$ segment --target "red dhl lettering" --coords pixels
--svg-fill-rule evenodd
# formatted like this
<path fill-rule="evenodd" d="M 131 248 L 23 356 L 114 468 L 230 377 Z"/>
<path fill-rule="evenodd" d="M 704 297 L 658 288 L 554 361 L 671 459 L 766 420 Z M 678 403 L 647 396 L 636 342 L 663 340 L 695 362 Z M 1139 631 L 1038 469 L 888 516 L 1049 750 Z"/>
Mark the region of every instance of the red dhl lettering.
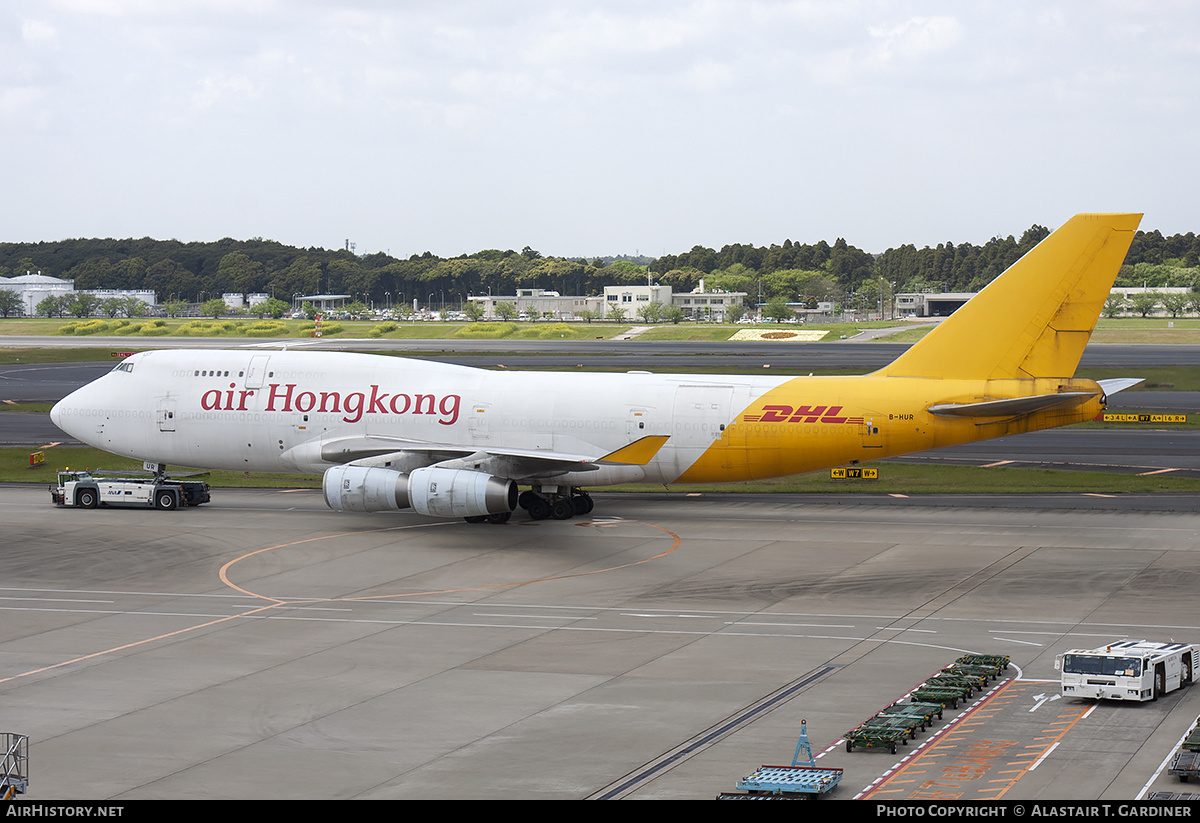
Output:
<path fill-rule="evenodd" d="M 815 423 L 840 424 L 846 423 L 861 424 L 864 418 L 840 416 L 843 406 L 813 406 L 803 405 L 795 407 L 787 405 L 764 405 L 761 414 L 743 414 L 743 420 L 747 422 L 782 423 Z"/>
<path fill-rule="evenodd" d="M 297 384 L 269 384 L 265 411 L 308 413 L 312 411 L 343 414 L 342 421 L 349 423 L 359 422 L 364 414 L 397 415 L 409 414 L 438 415 L 438 422 L 443 425 L 453 425 L 459 417 L 461 397 L 455 394 L 444 395 L 439 399 L 435 394 L 415 394 L 382 392 L 377 384 L 372 384 L 369 392 L 349 392 L 298 390 Z M 246 404 L 248 398 L 255 395 L 255 390 L 239 390 L 235 401 L 236 384 L 231 383 L 228 390 L 210 389 L 202 395 L 200 404 L 203 409 L 213 411 L 248 411 Z"/>

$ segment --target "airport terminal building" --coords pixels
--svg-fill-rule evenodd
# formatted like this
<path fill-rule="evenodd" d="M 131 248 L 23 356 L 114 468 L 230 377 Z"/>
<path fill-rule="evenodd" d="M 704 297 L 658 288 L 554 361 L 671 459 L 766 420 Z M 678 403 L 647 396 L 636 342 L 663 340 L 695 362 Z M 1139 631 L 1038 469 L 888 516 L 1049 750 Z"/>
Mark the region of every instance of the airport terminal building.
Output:
<path fill-rule="evenodd" d="M 589 311 L 598 317 L 607 318 L 613 315 L 613 308 L 619 308 L 624 319 L 637 321 L 639 308 L 651 304 L 679 307 L 687 318 L 721 321 L 730 306 L 741 304 L 748 295 L 744 292 L 706 291 L 702 280 L 700 286 L 691 292 L 675 293 L 670 286 L 650 285 L 605 286 L 601 296 L 564 296 L 557 292 L 539 289 L 519 289 L 515 296 L 480 295 L 467 297 L 469 301 L 484 306 L 484 319 L 498 319 L 496 308 L 501 303 L 514 304 L 519 315 L 525 319 L 545 318 L 564 321 L 581 319 L 580 312 Z"/>
<path fill-rule="evenodd" d="M 976 293 L 904 293 L 895 295 L 895 315 L 901 317 L 909 316 L 922 317 L 943 317 L 948 316 L 967 302 Z M 1110 289 L 1110 296 L 1127 300 L 1142 294 L 1148 293 L 1160 296 L 1190 294 L 1193 289 L 1186 287 L 1118 287 Z M 1150 312 L 1149 316 L 1164 316 L 1170 314 L 1161 304 Z"/>
<path fill-rule="evenodd" d="M 912 315 L 918 317 L 941 317 L 948 316 L 963 305 L 972 297 L 975 293 L 904 293 L 895 295 L 895 315 L 902 317 Z"/>
<path fill-rule="evenodd" d="M 26 274 L 7 278 L 0 277 L 0 288 L 18 294 L 21 300 L 21 311 L 24 316 L 32 317 L 37 314 L 37 305 L 47 297 L 53 296 L 58 297 L 75 295 L 74 281 L 35 273 Z M 134 297 L 150 307 L 156 305 L 156 296 L 153 290 L 115 290 L 101 289 L 83 291 L 102 299 L 117 297 Z"/>

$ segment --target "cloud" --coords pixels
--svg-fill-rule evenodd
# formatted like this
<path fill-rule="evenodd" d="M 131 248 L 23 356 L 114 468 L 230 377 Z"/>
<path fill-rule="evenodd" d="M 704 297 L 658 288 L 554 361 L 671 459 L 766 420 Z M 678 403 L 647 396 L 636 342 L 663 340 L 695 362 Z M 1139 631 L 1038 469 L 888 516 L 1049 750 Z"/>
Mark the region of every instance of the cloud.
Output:
<path fill-rule="evenodd" d="M 49 23 L 40 20 L 24 19 L 21 24 L 22 39 L 27 43 L 37 45 L 57 42 L 57 29 Z"/>
<path fill-rule="evenodd" d="M 261 91 L 249 77 L 236 75 L 219 75 L 200 78 L 191 98 L 194 106 L 202 110 L 229 103 L 232 99 L 238 102 L 252 101 L 261 97 Z"/>
<path fill-rule="evenodd" d="M 1199 108 L 1192 78 L 1200 71 L 1200 11 L 1191 0 L 1062 2 L 913 0 L 701 0 L 554 2 L 550 0 L 404 0 L 10 0 L 0 12 L 0 126 L 24 161 L 5 184 L 26 194 L 0 214 L 10 239 L 127 233 L 199 238 L 262 235 L 310 246 L 356 234 L 360 249 L 457 252 L 530 244 L 549 253 L 601 253 L 622 245 L 668 251 L 735 240 L 760 243 L 842 236 L 868 249 L 924 238 L 897 235 L 896 203 L 906 203 L 903 227 L 918 219 L 938 224 L 935 241 L 979 211 L 984 241 L 1012 214 L 1024 213 L 1014 232 L 1067 217 L 1045 211 L 1078 195 L 1102 163 L 1104 187 L 1121 194 L 1131 177 L 1160 174 L 1161 199 L 1190 216 L 1184 195 L 1198 182 L 1186 162 Z M 110 207 L 114 186 L 128 190 L 121 210 Z M 72 209 L 52 193 L 70 190 Z M 1053 188 L 1030 205 L 1030 192 Z"/>
<path fill-rule="evenodd" d="M 933 17 L 915 17 L 890 28 L 870 27 L 869 32 L 875 42 L 874 57 L 883 64 L 901 61 L 916 62 L 947 52 L 963 40 L 965 34 L 963 25 L 953 17 L 937 16 Z"/>

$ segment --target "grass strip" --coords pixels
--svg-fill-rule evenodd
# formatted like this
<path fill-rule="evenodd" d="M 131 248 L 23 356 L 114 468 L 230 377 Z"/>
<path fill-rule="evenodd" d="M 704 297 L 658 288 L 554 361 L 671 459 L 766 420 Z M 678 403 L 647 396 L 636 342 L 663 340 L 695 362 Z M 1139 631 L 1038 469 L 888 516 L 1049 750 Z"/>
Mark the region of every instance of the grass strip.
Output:
<path fill-rule="evenodd" d="M 759 493 L 871 493 L 928 494 L 1085 493 L 1113 494 L 1128 493 L 1200 493 L 1200 479 L 1173 477 L 1169 474 L 1140 475 L 1103 472 L 999 467 L 994 468 L 879 462 L 862 465 L 879 468 L 879 480 L 832 480 L 828 470 L 787 477 L 742 482 L 671 486 L 672 490 L 690 492 Z M 111 455 L 90 447 L 60 447 L 45 450 L 45 462 L 40 468 L 28 468 L 30 448 L 10 447 L 0 448 L 0 482 L 37 484 L 54 482 L 56 469 L 69 467 L 121 471 L 141 470 L 141 462 Z M 212 471 L 204 476 L 211 486 L 225 488 L 320 488 L 321 475 L 305 474 Z M 606 491 L 662 491 L 662 484 L 635 484 L 606 487 Z M 183 471 L 187 469 L 172 466 L 171 471 Z"/>

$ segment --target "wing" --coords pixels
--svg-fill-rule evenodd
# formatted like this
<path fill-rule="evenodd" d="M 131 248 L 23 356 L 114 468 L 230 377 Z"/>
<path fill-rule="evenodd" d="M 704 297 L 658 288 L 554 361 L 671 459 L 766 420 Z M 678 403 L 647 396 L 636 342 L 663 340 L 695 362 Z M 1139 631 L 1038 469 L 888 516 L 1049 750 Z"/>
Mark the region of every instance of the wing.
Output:
<path fill-rule="evenodd" d="M 438 444 L 377 435 L 365 437 L 343 438 L 327 442 L 322 446 L 321 457 L 327 462 L 369 467 L 384 467 L 405 473 L 421 467 L 436 466 L 480 471 L 516 480 L 547 478 L 571 472 L 594 471 L 601 465 L 644 465 L 652 460 L 669 438 L 665 435 L 648 435 L 606 455 L 580 454 L 550 451 L 495 448 L 479 449 L 448 444 Z"/>

